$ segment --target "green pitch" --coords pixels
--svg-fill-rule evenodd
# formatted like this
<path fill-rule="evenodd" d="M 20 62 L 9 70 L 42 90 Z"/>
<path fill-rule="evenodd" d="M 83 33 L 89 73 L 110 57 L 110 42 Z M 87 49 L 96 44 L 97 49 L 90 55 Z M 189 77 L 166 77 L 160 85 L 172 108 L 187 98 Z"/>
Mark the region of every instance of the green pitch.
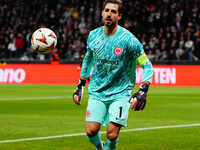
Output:
<path fill-rule="evenodd" d="M 72 100 L 72 94 L 76 86 L 56 85 L 0 85 L 0 150 L 96 150 L 88 141 L 86 135 L 80 135 L 80 133 L 84 133 L 85 116 L 88 94 L 86 88 L 81 106 L 75 105 Z M 125 132 L 120 132 L 118 150 L 200 150 L 200 87 L 151 87 L 149 92 L 147 105 L 144 111 L 138 112 L 130 111 L 128 123 L 128 127 L 123 129 Z M 138 128 L 145 128 L 138 131 L 131 131 L 128 129 L 133 129 L 138 130 Z M 187 125 L 184 127 L 179 127 L 175 125 Z M 106 131 L 103 126 L 100 131 Z M 105 141 L 105 134 L 102 134 L 102 137 Z M 18 139 L 23 141 L 12 141 Z M 27 138 L 34 138 L 27 141 Z M 153 128 L 158 126 L 160 129 Z M 69 136 L 76 134 L 78 136 Z M 43 139 L 51 137 L 51 139 Z M 60 137 L 64 135 L 66 137 Z M 41 137 L 39 139 L 33 139 Z M 5 140 L 11 140 L 9 142 Z M 53 136 L 58 136 L 57 138 Z"/>

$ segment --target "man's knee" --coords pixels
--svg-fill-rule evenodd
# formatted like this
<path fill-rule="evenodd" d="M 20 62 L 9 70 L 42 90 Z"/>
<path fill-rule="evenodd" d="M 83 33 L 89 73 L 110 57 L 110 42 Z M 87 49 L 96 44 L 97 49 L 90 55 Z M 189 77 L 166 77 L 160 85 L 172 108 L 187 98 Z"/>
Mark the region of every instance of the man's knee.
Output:
<path fill-rule="evenodd" d="M 100 124 L 96 122 L 86 122 L 86 132 L 87 136 L 92 137 L 96 135 L 100 128 Z"/>
<path fill-rule="evenodd" d="M 114 132 L 109 132 L 111 133 L 107 133 L 107 138 L 111 141 L 115 141 L 118 137 L 118 133 Z"/>
<path fill-rule="evenodd" d="M 118 137 L 120 131 L 121 125 L 114 123 L 110 122 L 108 127 L 107 130 L 107 138 L 111 141 L 115 141 Z"/>

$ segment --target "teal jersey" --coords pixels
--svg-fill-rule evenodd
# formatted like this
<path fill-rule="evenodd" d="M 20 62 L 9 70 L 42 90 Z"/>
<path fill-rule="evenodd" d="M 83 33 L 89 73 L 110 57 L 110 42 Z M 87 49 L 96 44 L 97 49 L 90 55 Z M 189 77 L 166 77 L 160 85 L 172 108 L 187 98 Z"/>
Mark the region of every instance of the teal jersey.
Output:
<path fill-rule="evenodd" d="M 152 82 L 151 81 L 153 73 L 148 69 L 153 67 L 152 66 L 145 54 L 142 45 L 133 34 L 124 28 L 118 25 L 117 31 L 111 36 L 106 36 L 104 33 L 104 26 L 98 28 L 90 32 L 87 43 L 87 51 L 82 64 L 81 76 L 85 78 L 89 77 L 93 65 L 93 69 L 88 90 L 90 95 L 97 97 L 101 99 L 107 99 L 118 96 L 128 96 L 130 95 L 135 84 L 136 76 L 136 68 L 137 64 L 141 65 L 148 64 L 145 75 L 146 79 L 144 80 Z"/>

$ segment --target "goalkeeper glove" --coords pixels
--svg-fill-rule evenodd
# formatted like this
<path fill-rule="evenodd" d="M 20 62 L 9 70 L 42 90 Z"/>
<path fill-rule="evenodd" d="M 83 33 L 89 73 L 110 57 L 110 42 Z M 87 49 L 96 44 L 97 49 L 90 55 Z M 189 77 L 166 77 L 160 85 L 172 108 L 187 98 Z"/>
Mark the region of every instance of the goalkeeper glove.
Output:
<path fill-rule="evenodd" d="M 81 103 L 82 96 L 83 94 L 83 90 L 86 83 L 86 80 L 81 80 L 80 78 L 77 88 L 73 94 L 73 101 L 78 105 L 82 104 Z"/>
<path fill-rule="evenodd" d="M 149 86 L 147 83 L 143 83 L 145 84 L 141 84 L 139 90 L 131 97 L 130 102 L 132 103 L 131 108 L 135 111 L 143 110 L 146 104 L 146 99 L 147 93 Z"/>

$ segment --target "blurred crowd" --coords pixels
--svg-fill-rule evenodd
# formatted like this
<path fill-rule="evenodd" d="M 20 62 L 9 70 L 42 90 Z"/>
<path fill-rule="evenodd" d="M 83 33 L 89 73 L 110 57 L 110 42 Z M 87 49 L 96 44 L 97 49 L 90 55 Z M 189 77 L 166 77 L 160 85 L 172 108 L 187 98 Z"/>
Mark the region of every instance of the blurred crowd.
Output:
<path fill-rule="evenodd" d="M 85 1 L 77 0 L 53 0 L 49 1 L 45 0 L 33 0 L 29 1 L 23 0 L 0 0 L 0 59 L 40 60 L 49 59 L 50 56 L 46 56 L 36 53 L 31 47 L 30 39 L 33 32 L 40 27 L 47 27 L 51 29 L 56 33 L 58 40 L 57 48 L 54 51 L 58 53 L 59 59 L 75 61 L 80 59 L 86 50 L 86 42 L 89 31 L 101 25 L 101 13 L 103 1 L 101 0 L 89 0 Z M 134 33 L 143 45 L 145 51 L 150 59 L 154 61 L 171 60 L 187 60 L 196 61 L 200 59 L 200 0 L 128 0 L 124 0 L 125 10 L 124 8 L 123 18 L 119 24 Z"/>

